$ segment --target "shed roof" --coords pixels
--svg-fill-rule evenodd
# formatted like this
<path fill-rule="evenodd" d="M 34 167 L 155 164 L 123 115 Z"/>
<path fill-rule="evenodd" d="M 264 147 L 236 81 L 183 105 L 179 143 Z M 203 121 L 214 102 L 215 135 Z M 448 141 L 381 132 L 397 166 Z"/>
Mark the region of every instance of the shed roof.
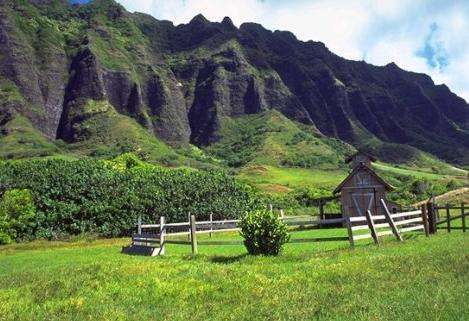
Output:
<path fill-rule="evenodd" d="M 347 158 L 345 159 L 345 163 L 350 163 L 353 159 L 355 157 L 360 154 L 366 156 L 373 162 L 377 160 L 375 157 L 367 153 L 359 151 L 357 151 L 357 152 L 353 154 Z"/>
<path fill-rule="evenodd" d="M 364 170 L 368 172 L 373 176 L 381 183 L 383 184 L 387 191 L 391 191 L 394 190 L 394 187 L 388 183 L 383 179 L 374 171 L 369 167 L 363 164 L 359 164 L 361 165 L 356 166 L 352 171 L 337 187 L 334 191 L 333 193 L 335 194 L 341 191 L 341 190 L 346 183 L 360 170 Z"/>

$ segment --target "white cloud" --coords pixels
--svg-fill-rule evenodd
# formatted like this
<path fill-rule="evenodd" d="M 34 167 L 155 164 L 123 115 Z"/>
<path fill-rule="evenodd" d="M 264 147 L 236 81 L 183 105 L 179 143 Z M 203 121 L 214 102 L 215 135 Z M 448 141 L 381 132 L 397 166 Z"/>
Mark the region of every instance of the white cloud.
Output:
<path fill-rule="evenodd" d="M 374 64 L 383 65 L 393 61 L 403 69 L 430 74 L 436 83 L 445 83 L 456 93 L 469 101 L 469 37 L 467 31 L 469 27 L 469 1 L 461 0 L 399 0 L 364 0 L 360 1 L 340 0 L 288 1 L 264 0 L 119 0 L 128 10 L 146 12 L 158 18 L 172 21 L 176 24 L 188 22 L 195 15 L 201 13 L 210 21 L 221 21 L 224 16 L 229 16 L 237 26 L 244 22 L 257 22 L 272 30 L 278 29 L 292 31 L 300 40 L 312 40 L 324 42 L 333 52 L 348 59 L 363 60 Z M 432 24 L 436 24 L 438 28 L 429 44 L 447 59 L 448 65 L 431 67 L 421 53 Z"/>

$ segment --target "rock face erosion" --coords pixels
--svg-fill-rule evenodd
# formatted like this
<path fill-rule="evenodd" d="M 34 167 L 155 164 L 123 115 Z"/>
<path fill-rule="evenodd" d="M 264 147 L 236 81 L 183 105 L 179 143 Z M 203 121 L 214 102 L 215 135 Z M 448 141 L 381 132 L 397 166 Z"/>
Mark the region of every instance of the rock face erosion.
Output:
<path fill-rule="evenodd" d="M 160 21 L 142 13 L 129 13 L 113 0 L 96 0 L 86 5 L 71 5 L 66 1 L 18 1 L 2 0 L 0 4 L 0 103 L 0 126 L 4 126 L 16 116 L 26 117 L 35 129 L 50 140 L 61 139 L 69 144 L 89 139 L 81 124 L 103 110 L 90 108 L 90 101 L 107 101 L 116 113 L 133 119 L 151 135 L 175 145 L 191 143 L 203 147 L 218 142 L 223 119 L 261 113 L 274 110 L 322 135 L 339 139 L 360 148 L 371 150 L 385 159 L 395 157 L 397 161 L 406 155 L 388 155 L 389 144 L 399 144 L 410 150 L 417 148 L 453 163 L 469 165 L 469 105 L 443 85 L 435 85 L 427 75 L 404 71 L 393 63 L 380 67 L 357 61 L 346 60 L 330 52 L 324 44 L 312 41 L 302 42 L 289 32 L 267 30 L 258 24 L 246 23 L 237 28 L 228 17 L 220 23 L 210 22 L 200 15 L 193 18 L 189 23 L 176 26 L 167 21 Z M 5 84 L 19 92 L 21 99 L 13 100 Z"/>

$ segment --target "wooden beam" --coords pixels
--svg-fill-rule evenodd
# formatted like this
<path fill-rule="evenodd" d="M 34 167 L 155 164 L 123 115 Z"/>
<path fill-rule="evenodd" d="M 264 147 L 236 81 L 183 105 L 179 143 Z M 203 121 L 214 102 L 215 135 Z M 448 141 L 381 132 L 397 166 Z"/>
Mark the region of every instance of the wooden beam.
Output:
<path fill-rule="evenodd" d="M 324 214 L 324 204 L 322 200 L 319 203 L 319 215 L 321 220 L 325 219 Z"/>
<path fill-rule="evenodd" d="M 137 224 L 138 226 L 138 230 L 137 234 L 141 235 L 142 233 L 142 224 L 141 215 L 138 216 L 138 220 Z"/>
<path fill-rule="evenodd" d="M 450 233 L 451 231 L 451 225 L 450 208 L 448 202 L 446 205 L 446 218 L 447 228 L 447 232 Z"/>
<path fill-rule="evenodd" d="M 427 213 L 426 207 L 427 208 L 426 204 L 422 204 L 421 209 L 421 213 L 425 234 L 428 238 L 429 234 L 429 227 Z"/>
<path fill-rule="evenodd" d="M 196 224 L 195 215 L 191 215 L 190 218 L 190 226 L 191 244 L 192 254 L 195 255 L 198 253 L 197 243 L 196 234 Z"/>
<path fill-rule="evenodd" d="M 393 220 L 384 200 L 382 199 L 380 199 L 381 204 L 384 210 L 384 213 L 387 221 L 392 231 L 395 236 L 399 241 L 403 241 L 403 240 Z"/>
<path fill-rule="evenodd" d="M 466 231 L 466 227 L 465 212 L 465 205 L 463 202 L 461 205 L 461 210 L 462 226 L 462 231 L 464 232 Z"/>
<path fill-rule="evenodd" d="M 213 215 L 214 214 L 210 213 L 210 218 L 209 216 L 210 220 L 210 230 L 209 237 L 212 238 L 213 224 Z"/>
<path fill-rule="evenodd" d="M 165 253 L 165 239 L 166 229 L 165 222 L 165 218 L 166 217 L 162 216 L 160 218 L 160 240 L 159 245 L 160 247 L 158 255 L 164 255 Z"/>
<path fill-rule="evenodd" d="M 379 241 L 377 233 L 375 227 L 372 215 L 370 210 L 368 210 L 364 213 L 366 214 L 367 222 L 371 232 L 371 235 L 373 239 L 375 244 L 379 245 Z"/>
<path fill-rule="evenodd" d="M 432 202 L 428 202 L 427 205 L 427 213 L 429 229 L 429 234 L 435 234 L 436 232 L 436 213 L 434 208 L 434 204 Z"/>
<path fill-rule="evenodd" d="M 346 216 L 345 219 L 345 224 L 347 229 L 349 242 L 350 243 L 350 247 L 353 248 L 354 246 L 354 241 L 352 228 L 352 224 L 350 220 L 350 217 Z"/>

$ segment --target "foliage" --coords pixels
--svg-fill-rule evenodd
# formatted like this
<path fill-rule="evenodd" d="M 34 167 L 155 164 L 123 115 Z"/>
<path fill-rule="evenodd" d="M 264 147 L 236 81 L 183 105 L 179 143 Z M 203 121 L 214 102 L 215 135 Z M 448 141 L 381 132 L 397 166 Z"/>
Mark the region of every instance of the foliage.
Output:
<path fill-rule="evenodd" d="M 29 190 L 12 189 L 5 192 L 0 202 L 0 243 L 9 243 L 9 240 L 14 239 L 18 240 L 31 238 L 30 237 L 33 233 L 33 229 L 34 227 L 36 210 Z"/>
<path fill-rule="evenodd" d="M 283 245 L 289 240 L 289 236 L 286 225 L 271 211 L 259 210 L 246 214 L 241 220 L 239 225 L 241 229 L 241 235 L 244 239 L 244 244 L 250 254 L 255 255 L 261 254 L 270 255 L 278 255 Z"/>
<path fill-rule="evenodd" d="M 185 220 L 188 212 L 195 214 L 201 219 L 206 219 L 211 212 L 217 218 L 238 218 L 242 213 L 260 207 L 259 200 L 251 188 L 239 182 L 222 172 L 208 172 L 186 169 L 167 169 L 141 162 L 132 156 L 124 155 L 112 162 L 95 160 L 87 158 L 78 160 L 55 159 L 22 161 L 10 161 L 0 164 L 0 186 L 3 190 L 14 188 L 30 188 L 37 210 L 37 225 L 34 236 L 38 237 L 53 238 L 90 232 L 105 236 L 127 235 L 133 228 L 137 220 L 137 216 L 141 215 L 144 222 L 155 222 L 160 215 L 164 215 L 169 222 Z"/>
<path fill-rule="evenodd" d="M 276 166 L 332 169 L 337 169 L 345 155 L 351 151 L 351 146 L 337 140 L 326 138 L 319 138 L 317 133 L 312 130 L 290 120 L 279 112 L 274 110 L 270 110 L 257 114 L 227 119 L 223 118 L 218 134 L 220 140 L 210 146 L 205 150 L 226 162 L 229 166 L 240 167 L 249 163 L 254 164 L 265 164 Z"/>

